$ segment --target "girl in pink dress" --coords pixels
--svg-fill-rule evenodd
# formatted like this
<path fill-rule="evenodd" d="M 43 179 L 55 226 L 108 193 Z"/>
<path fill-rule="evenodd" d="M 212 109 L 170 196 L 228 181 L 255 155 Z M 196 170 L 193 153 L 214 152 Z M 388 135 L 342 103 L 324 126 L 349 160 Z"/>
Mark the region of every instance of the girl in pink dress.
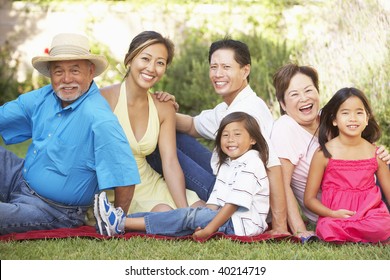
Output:
<path fill-rule="evenodd" d="M 390 213 L 382 199 L 380 189 L 375 182 L 375 175 L 381 184 L 383 193 L 388 201 L 390 201 L 390 172 L 388 166 L 376 156 L 376 147 L 372 144 L 379 139 L 381 134 L 379 126 L 375 120 L 368 101 L 363 92 L 355 88 L 343 88 L 336 93 L 322 110 L 321 115 L 319 133 L 319 141 L 320 147 L 314 155 L 310 167 L 308 180 L 304 196 L 304 205 L 319 216 L 316 232 L 319 238 L 325 241 L 349 242 L 385 242 L 390 240 Z M 322 193 L 321 202 L 317 198 L 317 194 L 321 187 Z"/>

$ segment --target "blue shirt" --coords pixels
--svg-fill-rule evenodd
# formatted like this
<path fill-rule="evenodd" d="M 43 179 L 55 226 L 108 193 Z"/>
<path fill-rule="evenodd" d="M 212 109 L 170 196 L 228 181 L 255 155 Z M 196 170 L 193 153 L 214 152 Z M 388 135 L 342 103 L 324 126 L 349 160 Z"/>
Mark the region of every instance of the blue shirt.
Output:
<path fill-rule="evenodd" d="M 0 132 L 6 144 L 19 143 L 28 139 L 32 138 L 32 143 L 29 147 L 25 159 L 23 174 L 25 179 L 38 194 L 53 201 L 68 205 L 90 205 L 96 192 L 118 186 L 124 186 L 138 184 L 140 180 L 138 169 L 126 137 L 116 117 L 112 112 L 108 104 L 101 95 L 95 83 L 93 81 L 89 90 L 69 106 L 63 108 L 51 85 L 20 95 L 18 99 L 7 103 L 0 107 Z"/>

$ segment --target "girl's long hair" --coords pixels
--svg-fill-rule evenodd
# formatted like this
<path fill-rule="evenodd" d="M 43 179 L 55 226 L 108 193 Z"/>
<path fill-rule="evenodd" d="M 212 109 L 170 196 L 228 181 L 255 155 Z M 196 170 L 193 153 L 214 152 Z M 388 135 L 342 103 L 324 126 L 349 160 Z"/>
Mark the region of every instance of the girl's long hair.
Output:
<path fill-rule="evenodd" d="M 368 120 L 368 124 L 362 133 L 362 137 L 371 143 L 376 142 L 381 136 L 381 131 L 379 126 L 374 116 L 368 100 L 364 93 L 358 89 L 352 87 L 350 88 L 343 88 L 337 91 L 323 108 L 320 115 L 319 137 L 318 138 L 320 146 L 326 158 L 331 158 L 331 154 L 329 152 L 326 148 L 325 143 L 339 135 L 339 131 L 338 127 L 334 126 L 333 122 L 342 103 L 343 103 L 349 98 L 353 96 L 358 97 L 362 102 L 364 106 L 369 119 Z"/>
<path fill-rule="evenodd" d="M 253 138 L 256 142 L 252 147 L 252 149 L 257 150 L 264 165 L 266 167 L 268 162 L 269 154 L 269 149 L 267 143 L 262 134 L 258 123 L 255 118 L 246 113 L 242 112 L 234 112 L 224 117 L 220 124 L 217 134 L 215 142 L 215 148 L 219 158 L 218 169 L 228 157 L 221 149 L 221 141 L 222 133 L 225 127 L 229 124 L 233 122 L 242 122 L 245 128 L 248 132 L 251 138 Z"/>

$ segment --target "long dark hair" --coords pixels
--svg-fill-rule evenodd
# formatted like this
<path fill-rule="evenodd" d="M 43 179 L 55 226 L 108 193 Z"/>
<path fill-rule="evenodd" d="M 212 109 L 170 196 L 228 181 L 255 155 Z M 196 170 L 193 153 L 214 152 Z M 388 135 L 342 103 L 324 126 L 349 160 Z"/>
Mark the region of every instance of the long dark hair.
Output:
<path fill-rule="evenodd" d="M 261 160 L 263 161 L 265 167 L 267 166 L 269 155 L 269 149 L 267 143 L 262 134 L 258 123 L 255 118 L 246 113 L 242 112 L 233 112 L 223 118 L 220 124 L 217 134 L 215 142 L 215 148 L 219 158 L 218 169 L 222 164 L 226 160 L 228 156 L 222 151 L 221 146 L 221 141 L 222 133 L 225 127 L 229 124 L 233 122 L 239 122 L 243 123 L 244 127 L 248 132 L 249 134 L 256 142 L 251 148 L 259 152 Z"/>
<path fill-rule="evenodd" d="M 331 155 L 327 149 L 325 145 L 329 140 L 334 138 L 339 135 L 339 130 L 337 126 L 333 126 L 333 122 L 341 105 L 349 98 L 353 96 L 358 97 L 362 102 L 369 119 L 368 120 L 368 124 L 362 133 L 362 137 L 371 143 L 373 143 L 378 140 L 381 136 L 381 131 L 379 126 L 375 119 L 371 108 L 368 100 L 364 93 L 358 89 L 352 87 L 350 88 L 343 88 L 337 91 L 323 108 L 320 115 L 319 137 L 318 138 L 320 146 L 326 158 L 331 158 Z"/>

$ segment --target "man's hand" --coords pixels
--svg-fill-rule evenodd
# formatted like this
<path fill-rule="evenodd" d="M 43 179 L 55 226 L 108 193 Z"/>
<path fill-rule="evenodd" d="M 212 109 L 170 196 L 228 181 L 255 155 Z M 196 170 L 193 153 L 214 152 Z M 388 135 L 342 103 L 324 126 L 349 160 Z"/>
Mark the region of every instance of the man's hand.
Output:
<path fill-rule="evenodd" d="M 167 92 L 159 91 L 155 91 L 154 94 L 160 102 L 164 102 L 171 101 L 173 104 L 176 112 L 180 111 L 179 110 L 179 104 L 176 102 L 175 97 L 175 96 Z"/>

